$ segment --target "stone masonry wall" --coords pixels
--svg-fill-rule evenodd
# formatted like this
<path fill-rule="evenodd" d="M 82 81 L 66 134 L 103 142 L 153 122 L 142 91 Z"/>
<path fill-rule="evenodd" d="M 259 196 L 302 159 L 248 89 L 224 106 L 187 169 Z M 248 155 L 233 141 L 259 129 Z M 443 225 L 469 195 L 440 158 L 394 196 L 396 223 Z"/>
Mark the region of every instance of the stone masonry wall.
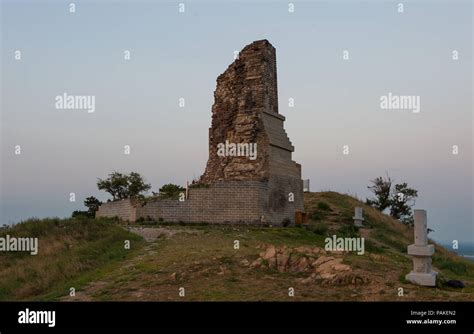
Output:
<path fill-rule="evenodd" d="M 260 193 L 264 191 L 267 187 L 264 182 L 254 181 L 245 181 L 239 182 L 231 181 L 215 183 L 207 188 L 193 188 L 189 189 L 189 198 L 182 202 L 176 199 L 158 199 L 143 206 L 137 208 L 137 217 L 150 217 L 154 219 L 162 219 L 169 222 L 195 222 L 224 223 L 228 222 L 235 223 L 259 223 L 263 206 L 263 201 L 256 201 Z"/>
<path fill-rule="evenodd" d="M 268 176 L 268 148 L 269 140 L 265 131 L 262 114 L 266 110 L 277 114 L 276 71 L 276 56 L 274 48 L 267 40 L 255 42 L 247 46 L 240 52 L 237 60 L 228 67 L 226 71 L 217 78 L 217 85 L 214 94 L 214 103 L 212 107 L 212 123 L 209 133 L 209 159 L 200 181 L 207 184 L 221 180 L 261 179 Z M 247 157 L 223 157 L 217 155 L 217 148 L 220 143 L 227 142 L 234 143 L 257 143 L 257 159 L 251 160 Z"/>
<path fill-rule="evenodd" d="M 216 183 L 206 188 L 189 188 L 189 198 L 182 202 L 177 199 L 157 199 L 142 206 L 129 200 L 104 203 L 97 212 L 96 217 L 118 217 L 123 220 L 133 221 L 141 217 L 157 220 L 161 219 L 167 222 L 197 222 L 222 223 L 261 224 L 262 220 L 267 223 L 278 225 L 286 218 L 293 222 L 295 210 L 302 211 L 303 198 L 299 194 L 299 189 L 294 187 L 293 179 L 285 177 L 276 177 L 268 181 L 225 181 Z M 295 202 L 288 202 L 288 195 L 291 192 L 295 194 Z"/>
<path fill-rule="evenodd" d="M 121 200 L 110 202 L 105 203 L 101 205 L 96 213 L 96 218 L 103 217 L 111 217 L 109 218 L 117 217 L 125 221 L 135 221 L 137 217 L 136 215 L 136 211 L 134 203 L 129 199 Z"/>

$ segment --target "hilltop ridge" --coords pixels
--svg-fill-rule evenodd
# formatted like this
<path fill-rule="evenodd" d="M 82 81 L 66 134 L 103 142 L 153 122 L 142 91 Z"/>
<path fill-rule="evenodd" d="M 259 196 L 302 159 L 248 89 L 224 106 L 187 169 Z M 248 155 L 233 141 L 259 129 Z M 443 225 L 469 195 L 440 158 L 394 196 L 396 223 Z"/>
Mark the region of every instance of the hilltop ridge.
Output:
<path fill-rule="evenodd" d="M 333 192 L 305 193 L 305 210 L 310 217 L 307 227 L 214 226 L 204 223 L 190 225 L 152 221 L 144 221 L 132 224 L 112 220 L 56 219 L 24 222 L 12 228 L 0 231 L 0 235 L 38 235 L 40 239 L 39 257 L 11 252 L 0 254 L 0 260 L 5 264 L 0 270 L 0 300 L 115 300 L 192 300 L 197 301 L 234 300 L 319 300 L 323 301 L 344 300 L 474 300 L 474 264 L 435 244 L 436 251 L 433 257 L 433 268 L 440 273 L 441 283 L 435 288 L 415 286 L 405 281 L 404 277 L 411 269 L 412 263 L 405 249 L 414 241 L 412 229 L 350 196 Z M 365 251 L 363 255 L 352 252 L 331 252 L 325 250 L 325 239 L 334 235 L 344 237 L 365 237 Z M 356 206 L 363 207 L 366 227 L 358 229 L 353 226 L 352 217 Z M 442 279 L 460 279 L 467 285 L 462 289 L 454 289 L 442 285 Z M 124 250 L 123 240 L 130 240 L 130 250 Z M 185 287 L 185 297 L 179 295 L 179 287 Z M 75 296 L 70 296 L 70 287 L 75 287 Z M 289 287 L 294 289 L 294 295 L 289 297 Z"/>

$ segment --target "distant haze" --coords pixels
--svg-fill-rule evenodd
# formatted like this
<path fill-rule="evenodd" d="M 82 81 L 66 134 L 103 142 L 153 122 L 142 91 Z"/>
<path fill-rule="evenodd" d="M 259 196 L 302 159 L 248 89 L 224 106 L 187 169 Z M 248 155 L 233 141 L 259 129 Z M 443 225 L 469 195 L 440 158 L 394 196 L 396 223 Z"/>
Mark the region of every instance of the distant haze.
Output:
<path fill-rule="evenodd" d="M 202 175 L 208 155 L 208 134 L 216 78 L 233 60 L 234 52 L 255 40 L 267 39 L 276 47 L 280 112 L 286 117 L 285 128 L 295 148 L 293 159 L 302 165 L 303 178 L 311 179 L 311 191 L 331 190 L 356 195 L 363 200 L 370 195 L 367 188 L 370 180 L 387 172 L 397 182 L 405 182 L 420 192 L 415 208 L 426 209 L 432 238 L 450 243 L 454 239 L 468 242 L 473 240 L 472 56 L 472 3 L 468 1 L 406 1 L 403 14 L 397 12 L 397 2 L 327 2 L 295 1 L 295 13 L 288 13 L 288 1 L 243 1 L 223 2 L 185 1 L 185 13 L 178 13 L 178 2 L 136 1 L 76 1 L 76 13 L 69 13 L 69 2 L 2 0 L 1 177 L 1 223 L 11 223 L 30 217 L 69 216 L 73 210 L 81 209 L 84 198 L 91 195 L 105 201 L 108 195 L 97 190 L 96 181 L 114 170 L 125 172 L 135 171 L 144 175 L 156 191 L 165 183 L 184 183 Z M 63 94 L 95 96 L 95 111 L 55 109 L 55 97 Z M 380 108 L 380 98 L 389 94 L 420 97 L 420 112 Z M 130 145 L 131 155 L 123 155 L 124 145 Z M 76 193 L 76 202 L 69 202 L 70 192 Z M 185 108 L 178 107 L 180 97 L 185 98 Z M 21 60 L 15 60 L 15 50 L 21 50 Z M 130 50 L 130 60 L 124 60 L 124 50 Z M 15 145 L 21 145 L 21 155 L 15 155 Z M 349 145 L 349 155 L 343 155 L 343 145 Z M 459 147 L 459 155 L 452 154 L 453 144 Z M 453 50 L 458 51 L 459 59 L 453 61 Z M 290 98 L 294 98 L 294 108 L 287 106 Z M 343 60 L 344 50 L 348 51 L 349 59 Z"/>

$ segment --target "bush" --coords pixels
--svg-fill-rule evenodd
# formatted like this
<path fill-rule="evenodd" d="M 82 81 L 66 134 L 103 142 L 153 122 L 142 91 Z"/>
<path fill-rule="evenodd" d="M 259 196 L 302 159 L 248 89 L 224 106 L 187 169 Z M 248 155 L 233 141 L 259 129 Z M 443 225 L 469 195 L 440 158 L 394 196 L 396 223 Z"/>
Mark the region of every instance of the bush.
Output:
<path fill-rule="evenodd" d="M 163 198 L 168 198 L 175 199 L 179 198 L 180 193 L 184 192 L 185 190 L 186 189 L 178 185 L 172 184 L 167 184 L 162 186 L 159 190 L 159 196 Z"/>
<path fill-rule="evenodd" d="M 435 256 L 433 257 L 436 266 L 440 269 L 449 271 L 457 275 L 463 275 L 467 273 L 468 269 L 466 264 L 462 262 Z"/>
<path fill-rule="evenodd" d="M 311 219 L 315 221 L 319 221 L 323 219 L 324 217 L 324 216 L 321 212 L 317 211 L 314 211 L 311 215 Z"/>
<path fill-rule="evenodd" d="M 91 216 L 89 212 L 88 211 L 84 211 L 76 210 L 72 212 L 72 218 L 92 218 L 95 216 Z"/>
<path fill-rule="evenodd" d="M 340 229 L 339 227 L 338 234 L 338 236 L 343 237 L 357 237 L 360 235 L 358 234 L 359 228 L 351 223 L 352 224 L 343 224 Z"/>
<path fill-rule="evenodd" d="M 291 224 L 291 220 L 288 218 L 286 218 L 282 220 L 282 225 L 283 227 L 287 227 Z"/>
<path fill-rule="evenodd" d="M 327 203 L 323 202 L 319 202 L 317 206 L 319 210 L 326 211 L 332 211 L 330 207 Z"/>
<path fill-rule="evenodd" d="M 310 229 L 316 234 L 321 235 L 326 235 L 328 231 L 328 226 L 324 223 L 319 223 L 315 225 Z"/>

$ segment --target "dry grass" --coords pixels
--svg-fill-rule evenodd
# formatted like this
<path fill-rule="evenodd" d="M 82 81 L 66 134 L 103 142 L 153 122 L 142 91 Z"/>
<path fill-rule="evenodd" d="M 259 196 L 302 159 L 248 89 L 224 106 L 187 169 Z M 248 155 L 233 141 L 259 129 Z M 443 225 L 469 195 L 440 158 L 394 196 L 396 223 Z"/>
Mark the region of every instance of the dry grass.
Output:
<path fill-rule="evenodd" d="M 122 260 L 127 256 L 127 252 L 124 248 L 124 240 L 131 240 L 134 247 L 139 248 L 143 241 L 137 236 L 126 231 L 118 225 L 110 221 L 102 220 L 66 219 L 46 219 L 42 220 L 30 220 L 17 225 L 0 233 L 2 237 L 8 234 L 12 237 L 38 237 L 38 254 L 34 256 L 27 252 L 6 252 L 0 253 L 0 300 L 26 300 L 41 299 L 48 293 L 52 291 L 60 291 L 60 293 L 69 293 L 69 287 L 79 288 L 86 274 L 92 275 L 93 271 L 115 261 Z"/>
<path fill-rule="evenodd" d="M 444 277 L 464 280 L 467 287 L 461 290 L 419 287 L 406 283 L 403 278 L 411 269 L 411 261 L 406 252 L 406 246 L 413 242 L 413 230 L 351 197 L 333 192 L 305 194 L 306 211 L 310 214 L 320 211 L 310 223 L 308 228 L 289 227 L 277 228 L 159 225 L 155 227 L 170 230 L 156 238 L 151 238 L 145 247 L 136 247 L 135 253 L 127 257 L 119 249 L 118 245 L 128 233 L 115 225 L 102 222 L 93 222 L 89 225 L 77 225 L 69 233 L 60 233 L 57 226 L 53 228 L 53 233 L 45 228 L 44 238 L 49 241 L 37 263 L 30 257 L 8 259 L 10 265 L 0 271 L 0 288 L 2 299 L 107 300 L 136 300 L 251 301 L 264 300 L 268 301 L 313 300 L 331 301 L 346 300 L 370 301 L 375 300 L 474 300 L 474 264 L 460 258 L 437 245 L 434 265 Z M 280 272 L 270 269 L 254 269 L 245 264 L 257 259 L 264 245 L 324 247 L 325 235 L 359 234 L 366 238 L 366 253 L 361 256 L 350 253 L 343 254 L 344 263 L 351 265 L 352 270 L 368 278 L 368 283 L 360 285 L 327 286 L 317 282 L 301 283 L 307 274 Z M 355 206 L 363 206 L 368 228 L 357 230 L 350 229 Z M 72 282 L 78 283 L 77 295 L 74 299 L 67 296 L 68 287 Z M 288 297 L 288 287 L 295 288 L 295 297 Z M 179 287 L 185 287 L 185 297 L 179 297 Z M 100 255 L 108 248 L 112 259 Z M 234 240 L 239 240 L 241 249 L 234 249 Z M 404 290 L 404 297 L 398 297 L 398 290 L 401 286 Z M 72 245 L 71 249 L 66 248 L 65 243 Z"/>

